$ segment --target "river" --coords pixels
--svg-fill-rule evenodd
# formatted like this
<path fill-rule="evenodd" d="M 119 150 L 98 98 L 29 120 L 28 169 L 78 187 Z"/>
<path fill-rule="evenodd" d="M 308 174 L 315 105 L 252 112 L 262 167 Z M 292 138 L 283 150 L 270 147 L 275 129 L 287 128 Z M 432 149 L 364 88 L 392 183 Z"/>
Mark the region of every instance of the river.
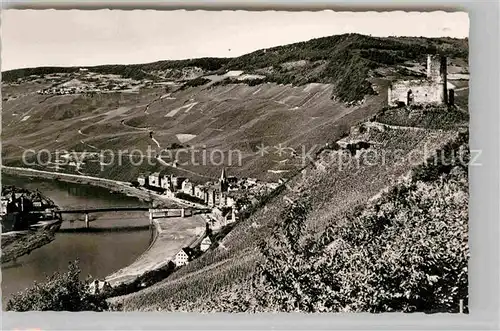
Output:
<path fill-rule="evenodd" d="M 32 285 L 34 281 L 40 282 L 45 280 L 47 275 L 51 275 L 55 272 L 64 272 L 67 268 L 69 262 L 78 259 L 83 279 L 88 275 L 101 279 L 115 271 L 130 264 L 146 250 L 152 239 L 152 231 L 149 227 L 149 221 L 146 212 L 112 212 L 91 215 L 91 227 L 100 229 L 100 232 L 87 232 L 84 228 L 83 215 L 63 215 L 64 222 L 54 241 L 12 262 L 2 265 L 2 301 L 4 308 L 8 299 L 11 295 Z M 48 180 L 2 175 L 2 185 L 14 185 L 32 190 L 37 189 L 50 198 L 61 208 L 78 208 L 87 207 L 91 208 L 127 206 L 146 206 L 147 204 L 135 198 L 117 193 L 113 193 L 103 188 L 63 182 Z M 71 222 L 66 220 L 71 218 L 75 220 Z"/>

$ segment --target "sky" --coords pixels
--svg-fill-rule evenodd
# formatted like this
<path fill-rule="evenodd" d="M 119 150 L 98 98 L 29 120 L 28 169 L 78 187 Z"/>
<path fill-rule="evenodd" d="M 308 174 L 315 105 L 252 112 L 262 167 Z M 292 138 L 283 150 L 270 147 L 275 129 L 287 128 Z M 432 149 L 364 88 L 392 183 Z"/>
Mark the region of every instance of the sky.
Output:
<path fill-rule="evenodd" d="M 460 38 L 468 37 L 469 21 L 467 13 L 461 12 L 452 13 L 438 12 L 419 13 L 415 12 L 338 12 L 328 11 L 306 12 L 267 11 L 263 12 L 237 11 L 187 11 L 183 10 L 169 11 L 141 10 L 11 10 L 1 11 L 1 71 L 19 68 L 45 66 L 87 66 L 92 65 L 145 63 L 154 61 L 203 57 L 234 57 L 260 49 L 331 35 L 347 33 L 358 33 L 376 36 L 414 36 L 437 37 L 446 36 Z"/>

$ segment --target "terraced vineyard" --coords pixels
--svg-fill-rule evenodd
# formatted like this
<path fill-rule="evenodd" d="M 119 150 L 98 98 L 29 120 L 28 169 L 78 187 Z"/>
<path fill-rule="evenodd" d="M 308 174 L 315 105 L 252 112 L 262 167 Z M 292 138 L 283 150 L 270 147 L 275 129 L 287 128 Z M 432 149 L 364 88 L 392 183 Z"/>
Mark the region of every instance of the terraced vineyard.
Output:
<path fill-rule="evenodd" d="M 95 94 L 41 95 L 36 92 L 52 86 L 51 75 L 57 74 L 62 81 L 78 79 L 78 68 L 34 68 L 5 73 L 2 139 L 2 157 L 4 165 L 25 166 L 24 156 L 33 168 L 102 177 L 125 181 L 135 180 L 139 173 L 160 171 L 188 177 L 195 183 L 217 178 L 223 165 L 231 176 L 250 177 L 282 183 L 272 195 L 265 198 L 220 238 L 219 245 L 151 287 L 110 301 L 121 310 L 208 311 L 361 311 L 412 311 L 423 307 L 433 311 L 447 311 L 461 299 L 466 299 L 467 221 L 467 174 L 461 165 L 451 166 L 427 161 L 452 151 L 467 155 L 468 93 L 467 40 L 444 38 L 379 38 L 348 34 L 262 50 L 233 59 L 198 59 L 178 61 L 162 61 L 143 65 L 86 67 L 95 73 L 132 78 L 142 84 L 138 90 Z M 455 78 L 448 80 L 457 86 L 456 107 L 387 108 L 387 85 L 395 78 L 423 76 L 426 53 L 443 53 L 450 57 Z M 413 275 L 408 270 L 413 258 L 418 271 Z M 448 241 L 463 248 L 458 252 L 447 246 Z M 387 264 L 376 264 L 382 257 L 387 257 Z M 37 161 L 35 152 L 46 151 Z"/>
<path fill-rule="evenodd" d="M 370 143 L 369 149 L 358 150 L 353 156 L 351 151 L 327 149 L 322 152 L 316 161 L 287 183 L 285 189 L 247 219 L 239 223 L 224 239 L 221 246 L 209 252 L 155 286 L 125 297 L 116 298 L 112 301 L 126 310 L 240 311 L 274 309 L 285 310 L 294 308 L 281 306 L 269 298 L 266 304 L 257 300 L 266 291 L 252 285 L 258 275 L 256 266 L 267 264 L 263 248 L 274 243 L 269 241 L 278 231 L 284 231 L 286 215 L 291 201 L 301 201 L 306 199 L 310 210 L 303 220 L 303 228 L 297 241 L 301 246 L 313 242 L 319 242 L 326 246 L 334 239 L 329 231 L 337 231 L 335 227 L 342 225 L 347 233 L 354 230 L 354 224 L 345 221 L 357 218 L 360 212 L 378 203 L 384 204 L 389 193 L 407 186 L 410 191 L 415 190 L 411 182 L 423 183 L 431 191 L 436 184 L 431 180 L 428 185 L 420 181 L 411 171 L 420 168 L 435 156 L 440 156 L 450 146 L 459 146 L 467 142 L 466 133 L 455 128 L 446 130 L 439 129 L 394 127 L 384 123 L 367 122 L 353 128 L 348 136 L 338 143 L 363 140 Z M 285 251 L 280 251 L 287 267 L 306 262 L 300 262 L 288 245 Z M 446 232 L 443 236 L 459 235 L 456 240 L 466 240 L 467 228 L 463 227 L 454 234 Z M 458 216 L 466 227 L 467 210 Z M 463 196 L 467 197 L 467 187 L 457 186 Z M 361 309 L 365 303 L 359 303 L 359 306 L 351 306 L 353 310 Z M 387 238 L 387 244 L 393 240 L 399 240 L 397 233 L 393 238 Z M 370 245 L 369 241 L 360 245 L 363 250 Z M 346 237 L 347 243 L 356 239 Z M 384 154 L 384 161 L 376 158 Z M 353 279 L 345 281 L 352 286 Z M 400 306 L 401 310 L 410 309 Z"/>

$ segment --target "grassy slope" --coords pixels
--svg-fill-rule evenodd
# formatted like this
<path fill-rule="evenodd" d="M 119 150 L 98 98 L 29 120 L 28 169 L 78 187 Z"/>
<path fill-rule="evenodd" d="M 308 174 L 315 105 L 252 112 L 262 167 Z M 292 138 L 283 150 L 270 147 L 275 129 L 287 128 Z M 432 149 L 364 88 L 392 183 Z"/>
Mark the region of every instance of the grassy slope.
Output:
<path fill-rule="evenodd" d="M 464 162 L 468 160 L 467 134 L 463 134 L 442 150 L 443 155 L 452 156 L 441 163 L 423 165 L 415 168 L 410 175 L 393 187 L 366 204 L 364 208 L 332 220 L 332 224 L 318 237 L 304 236 L 303 228 L 308 223 L 307 195 L 300 195 L 283 210 L 282 223 L 276 226 L 273 233 L 259 249 L 267 257 L 254 268 L 254 276 L 220 291 L 214 296 L 199 296 L 192 301 L 156 305 L 168 310 L 223 311 L 227 312 L 258 311 L 351 312 L 385 312 L 392 311 L 415 312 L 459 312 L 459 300 L 464 300 L 464 309 L 468 309 L 468 290 L 467 263 L 469 256 L 467 240 L 468 226 L 468 180 L 466 163 L 456 163 L 450 166 L 450 160 L 463 157 Z"/>
<path fill-rule="evenodd" d="M 31 230 L 17 237 L 15 241 L 4 244 L 2 239 L 2 246 L 1 263 L 6 263 L 16 259 L 21 256 L 28 254 L 32 251 L 47 244 L 51 242 L 55 239 L 55 231 L 50 229 L 40 229 L 36 231 Z"/>
<path fill-rule="evenodd" d="M 162 94 L 161 89 L 142 91 L 139 95 L 116 101 L 116 106 L 130 107 L 128 111 L 109 119 L 110 102 L 105 98 L 94 102 L 89 109 L 75 119 L 65 119 L 66 107 L 47 109 L 42 115 L 25 100 L 9 102 L 7 118 L 12 125 L 3 131 L 3 142 L 11 141 L 21 146 L 9 145 L 1 151 L 9 156 L 22 153 L 23 144 L 40 148 L 79 148 L 81 139 L 99 148 L 144 147 L 152 144 L 146 130 L 123 128 L 119 120 L 126 120 L 128 124 L 142 127 L 151 126 L 162 146 L 174 142 L 175 133 L 198 134 L 198 139 L 188 143 L 204 144 L 226 149 L 248 142 L 252 145 L 245 151 L 251 154 L 259 143 L 275 144 L 283 141 L 293 143 L 293 147 L 336 141 L 353 125 L 373 116 L 385 102 L 385 95 L 365 96 L 374 87 L 366 83 L 370 68 L 397 64 L 408 60 L 423 61 L 426 52 L 447 51 L 450 56 L 467 57 L 467 41 L 451 39 L 397 38 L 374 38 L 357 35 L 341 35 L 259 51 L 234 59 L 204 59 L 185 62 L 160 62 L 148 65 L 124 66 L 106 66 L 106 70 L 119 73 L 123 68 L 128 68 L 124 75 L 133 75 L 134 71 L 160 70 L 188 65 L 199 66 L 207 71 L 240 70 L 258 73 L 266 72 L 267 80 L 298 85 L 310 82 L 332 83 L 324 89 L 316 91 L 305 88 L 270 84 L 252 86 L 238 85 L 188 88 L 173 94 L 177 99 L 154 104 L 148 111 L 151 115 L 144 116 L 144 106 Z M 315 166 L 308 166 L 303 175 L 294 177 L 281 192 L 249 218 L 238 224 L 223 241 L 223 245 L 208 252 L 158 285 L 119 300 L 127 310 L 184 309 L 202 309 L 204 304 L 194 302 L 201 296 L 210 300 L 237 283 L 252 276 L 257 262 L 262 260 L 258 246 L 274 232 L 285 206 L 284 197 L 294 196 L 298 192 L 307 193 L 311 198 L 313 212 L 308 215 L 306 232 L 308 236 L 319 236 L 327 228 L 386 187 L 408 172 L 411 166 L 388 156 L 384 166 L 372 166 L 365 164 L 357 167 L 353 161 L 339 170 L 337 161 L 328 157 L 329 152 L 325 152 Z M 424 146 L 429 150 L 437 149 L 456 136 L 456 130 L 448 125 L 449 131 L 429 130 L 373 129 L 363 133 L 354 130 L 350 136 L 377 142 L 372 148 L 379 151 L 386 148 L 400 149 L 405 156 L 414 151 L 423 160 Z M 39 131 L 18 135 L 19 129 L 30 122 L 20 123 L 14 112 L 32 112 L 36 120 L 45 114 L 49 116 L 64 111 L 56 125 L 38 124 Z M 252 175 L 259 169 L 269 169 L 275 160 L 267 158 L 246 161 L 241 174 Z M 180 112 L 173 118 L 165 118 L 166 112 L 192 102 L 193 96 L 200 103 L 188 112 Z M 123 174 L 118 167 L 103 175 L 130 179 L 145 168 L 134 168 L 134 173 Z M 305 60 L 305 65 L 283 70 L 282 63 Z M 347 108 L 342 101 L 355 101 L 366 97 L 365 104 Z M 216 175 L 221 170 L 203 166 L 206 175 Z M 72 97 L 54 97 L 54 101 L 68 102 Z M 263 131 L 275 133 L 275 137 L 261 138 Z M 299 112 L 291 110 L 294 106 L 303 107 Z M 332 93 L 340 100 L 329 100 Z M 81 128 L 84 135 L 74 134 Z M 63 139 L 55 139 L 60 131 Z M 26 75 L 29 71 L 15 75 Z"/>
<path fill-rule="evenodd" d="M 214 151 L 241 151 L 242 163 L 238 166 L 238 154 L 233 154 L 232 165 L 226 156 L 224 163 L 231 174 L 242 176 L 253 176 L 276 182 L 279 175 L 268 173 L 267 169 L 298 169 L 300 160 L 293 159 L 288 155 L 279 156 L 274 153 L 273 146 L 280 144 L 300 150 L 302 145 L 308 150 L 316 145 L 321 146 L 327 141 L 338 139 L 352 125 L 374 114 L 384 105 L 385 94 L 369 96 L 363 105 L 348 107 L 329 98 L 331 85 L 316 85 L 300 87 L 282 86 L 273 84 L 251 87 L 239 83 L 239 85 L 208 88 L 199 87 L 171 94 L 175 99 L 153 103 L 145 114 L 145 106 L 161 92 L 153 90 L 143 91 L 140 95 L 108 96 L 99 99 L 82 96 L 56 96 L 45 102 L 39 103 L 40 96 L 29 96 L 7 103 L 4 108 L 3 147 L 2 152 L 6 165 L 18 165 L 24 148 L 45 149 L 53 151 L 62 149 L 93 152 L 97 149 L 132 150 L 137 148 L 146 153 L 149 145 L 152 150 L 160 150 L 149 137 L 149 130 L 153 131 L 162 149 L 179 142 L 175 134 L 192 134 L 197 136 L 186 144 L 199 147 L 196 162 L 201 163 L 201 150 Z M 121 166 L 107 167 L 102 173 L 95 163 L 90 163 L 81 169 L 83 173 L 123 180 L 132 180 L 141 172 L 164 169 L 182 175 L 182 171 L 160 165 L 150 166 L 145 163 L 138 167 L 129 167 L 126 156 Z M 194 165 L 188 154 L 180 154 L 182 161 L 190 161 L 185 168 L 202 176 L 196 176 L 189 172 L 183 172 L 197 180 L 207 180 L 203 176 L 215 177 L 220 173 L 220 164 L 215 160 L 214 164 Z M 256 154 L 259 144 L 271 146 L 270 153 L 261 158 Z M 189 111 L 182 109 L 172 117 L 164 117 L 169 111 L 197 102 Z M 25 121 L 20 120 L 26 116 L 31 116 Z M 114 108 L 124 110 L 117 113 Z M 288 159 L 284 164 L 276 163 Z M 44 118 L 51 119 L 50 125 Z M 65 115 L 74 114 L 70 119 Z"/>
<path fill-rule="evenodd" d="M 311 204 L 311 211 L 306 220 L 305 236 L 311 238 L 319 238 L 326 228 L 352 214 L 355 209 L 363 206 L 371 198 L 386 188 L 388 184 L 395 185 L 401 176 L 406 175 L 413 165 L 387 153 L 384 165 L 369 163 L 374 160 L 344 156 L 341 163 L 333 152 L 323 151 L 315 167 L 310 166 L 300 175 L 292 179 L 284 190 L 248 219 L 238 224 L 223 240 L 224 247 L 217 247 L 177 272 L 161 283 L 153 287 L 117 300 L 122 303 L 125 310 L 185 310 L 189 309 L 200 310 L 210 309 L 221 310 L 227 307 L 222 303 L 206 306 L 208 302 L 223 293 L 229 294 L 234 284 L 247 284 L 247 280 L 255 271 L 256 265 L 263 259 L 258 247 L 270 238 L 276 227 L 281 221 L 281 215 L 286 205 L 285 197 L 292 199 L 296 196 L 307 196 Z M 428 155 L 424 154 L 442 148 L 446 143 L 457 138 L 457 130 L 408 129 L 378 129 L 373 127 L 368 130 L 353 130 L 348 138 L 369 140 L 374 143 L 372 150 L 377 150 L 381 156 L 382 150 L 398 150 L 401 156 L 411 155 L 412 159 L 423 161 Z M 198 297 L 206 298 L 197 302 Z"/>

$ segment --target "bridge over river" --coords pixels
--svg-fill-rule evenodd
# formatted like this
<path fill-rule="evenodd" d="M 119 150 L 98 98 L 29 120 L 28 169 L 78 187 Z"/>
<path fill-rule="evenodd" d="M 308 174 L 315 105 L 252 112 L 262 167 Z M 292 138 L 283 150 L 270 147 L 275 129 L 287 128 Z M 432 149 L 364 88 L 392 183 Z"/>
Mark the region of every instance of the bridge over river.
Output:
<path fill-rule="evenodd" d="M 192 207 L 184 208 L 165 208 L 161 209 L 157 208 L 141 207 L 106 207 L 102 208 L 59 209 L 52 210 L 53 215 L 59 217 L 59 219 L 63 220 L 63 214 L 81 214 L 85 215 L 85 226 L 90 229 L 90 219 L 88 215 L 98 213 L 121 212 L 141 211 L 148 212 L 150 223 L 152 223 L 154 218 L 179 217 L 187 217 L 199 214 L 209 213 L 211 210 L 208 208 L 196 208 Z"/>

